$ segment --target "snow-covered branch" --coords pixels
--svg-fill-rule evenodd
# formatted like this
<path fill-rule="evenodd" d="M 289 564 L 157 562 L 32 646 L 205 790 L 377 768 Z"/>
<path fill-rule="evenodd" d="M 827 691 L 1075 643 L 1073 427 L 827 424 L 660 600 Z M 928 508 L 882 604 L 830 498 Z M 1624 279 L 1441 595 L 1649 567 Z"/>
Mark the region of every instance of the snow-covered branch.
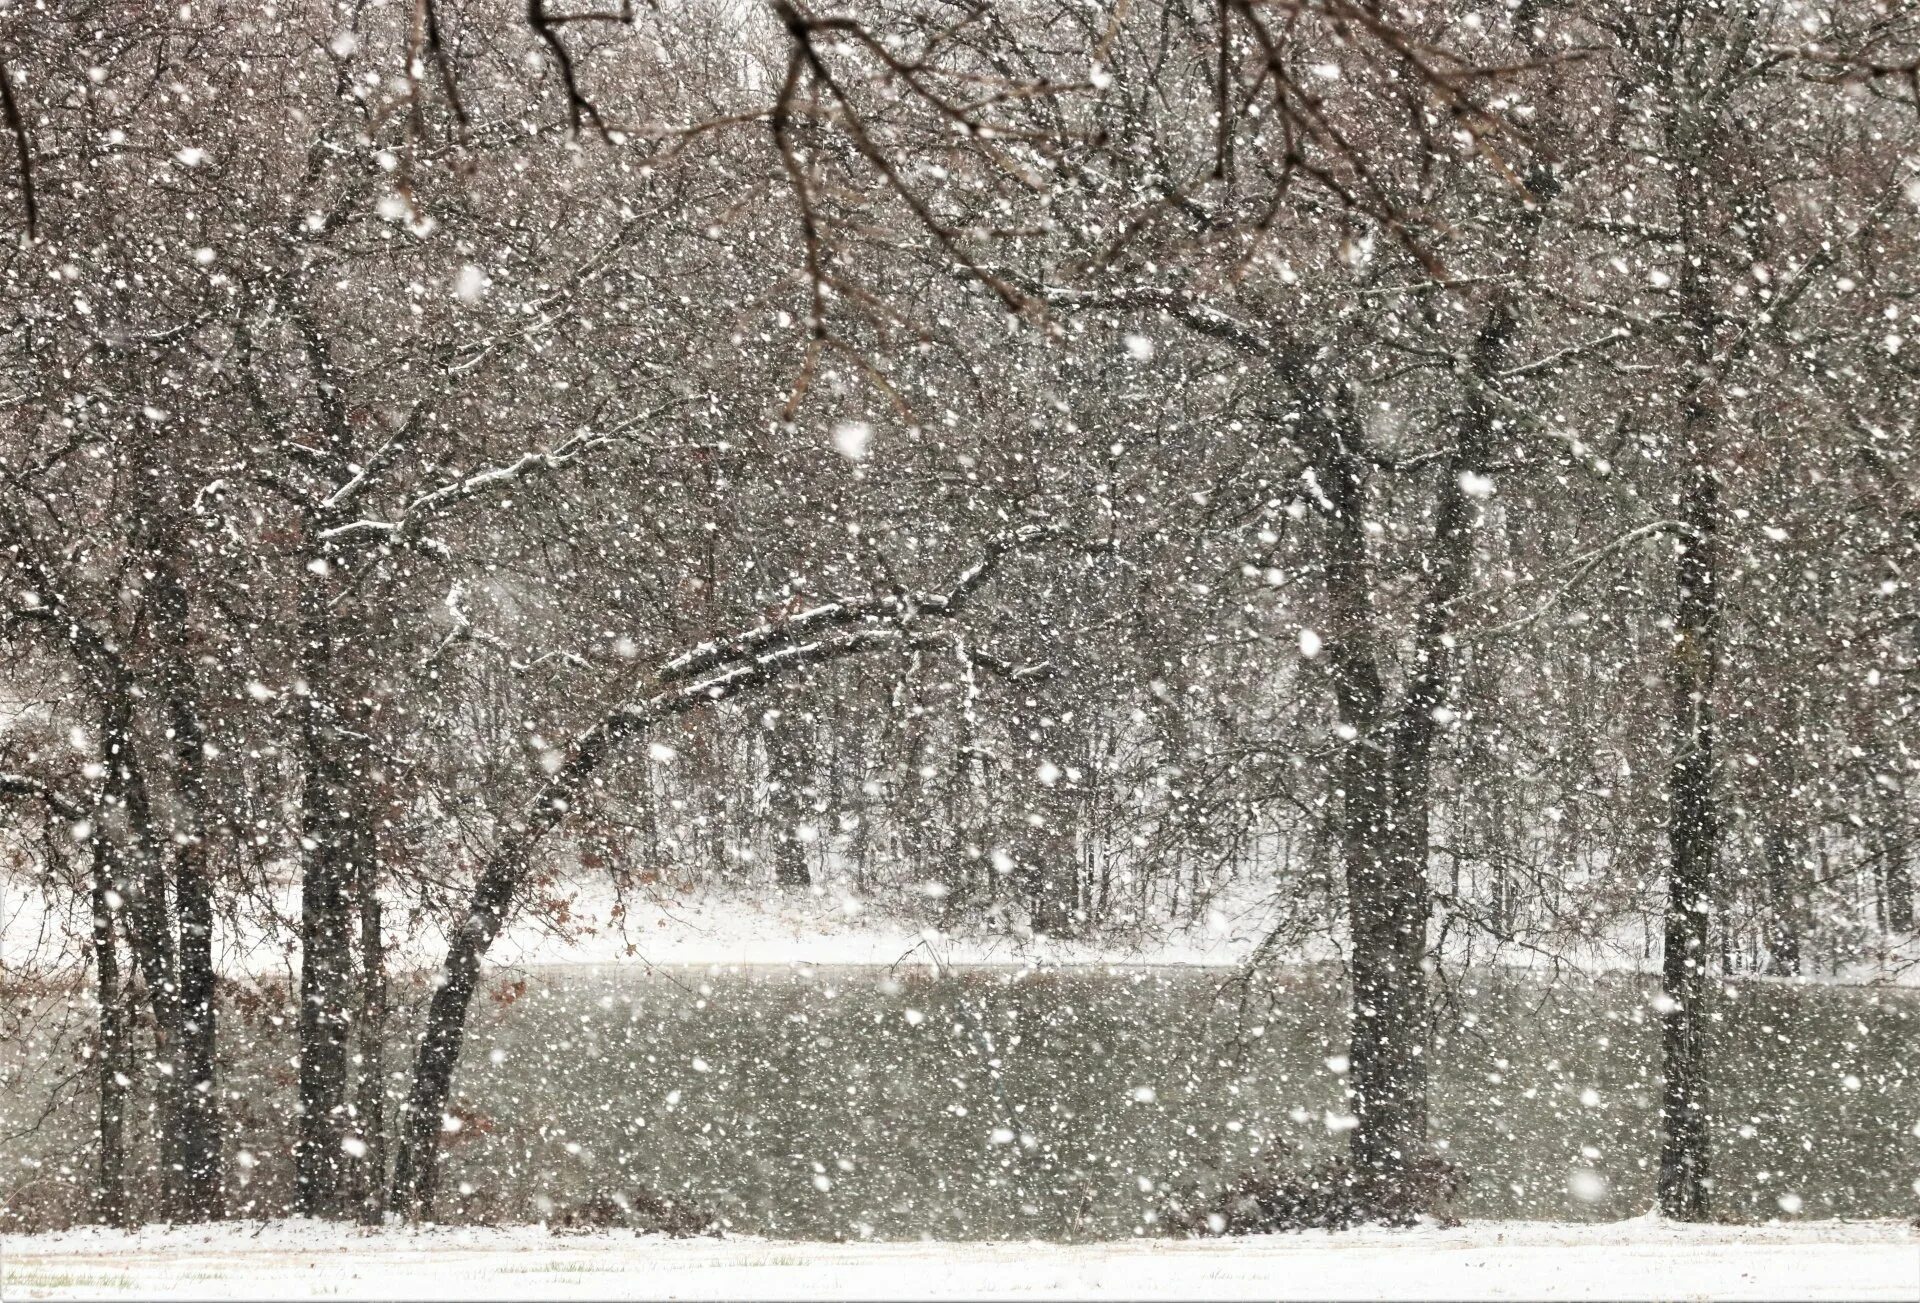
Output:
<path fill-rule="evenodd" d="M 545 450 L 528 452 L 513 461 L 476 472 L 414 497 L 390 520 L 360 519 L 319 530 L 318 537 L 323 543 L 373 536 L 396 542 L 411 541 L 431 521 L 466 502 L 527 479 L 558 472 L 591 453 L 619 441 L 630 430 L 673 405 L 668 404 L 639 414 L 606 431 L 581 430 Z M 373 465 L 342 487 L 328 503 L 350 504 L 374 469 Z M 392 444 L 373 460 L 378 463 Z"/>
<path fill-rule="evenodd" d="M 973 592 L 983 585 L 1008 554 L 1030 548 L 1061 533 L 1058 525 L 1038 524 L 1000 530 L 983 545 L 981 552 L 945 592 L 915 596 L 895 591 L 846 597 L 698 645 L 666 661 L 657 673 L 658 682 L 669 682 L 697 675 L 727 662 L 752 655 L 773 645 L 807 637 L 818 631 L 879 619 L 910 620 L 914 615 L 947 616 L 955 614 Z"/>
<path fill-rule="evenodd" d="M 84 809 L 81 803 L 43 781 L 24 774 L 0 771 L 0 796 L 17 796 L 40 800 L 57 816 L 72 821 L 78 821 L 84 817 Z"/>

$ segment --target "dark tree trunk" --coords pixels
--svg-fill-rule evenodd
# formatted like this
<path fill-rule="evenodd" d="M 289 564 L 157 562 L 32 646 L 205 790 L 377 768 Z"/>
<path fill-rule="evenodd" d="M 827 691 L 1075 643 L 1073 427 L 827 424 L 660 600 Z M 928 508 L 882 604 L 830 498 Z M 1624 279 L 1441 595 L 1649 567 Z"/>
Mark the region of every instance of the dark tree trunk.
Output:
<path fill-rule="evenodd" d="M 1681 408 L 1678 501 L 1679 530 L 1675 563 L 1675 620 L 1670 666 L 1669 880 L 1662 969 L 1663 1021 L 1662 1144 L 1657 1183 L 1662 1214 L 1679 1220 L 1702 1221 L 1708 1216 L 1712 1183 L 1708 1084 L 1711 975 L 1709 966 L 1711 914 L 1720 893 L 1717 868 L 1720 822 L 1716 798 L 1714 693 L 1720 656 L 1719 489 L 1714 442 L 1720 411 L 1716 340 L 1719 320 L 1705 277 L 1704 259 L 1694 253 L 1707 213 L 1696 170 L 1681 182 L 1678 196 L 1683 252 L 1678 295 L 1691 331 L 1690 373 Z M 1694 137 L 1695 123 L 1677 135 L 1676 153 L 1688 158 L 1705 145 Z"/>
<path fill-rule="evenodd" d="M 198 1220 L 218 1213 L 219 1199 L 217 1096 L 211 1072 L 213 1039 L 210 893 L 204 870 L 204 751 L 182 678 L 187 661 L 184 589 L 174 568 L 180 559 L 164 507 L 151 504 L 146 517 L 157 527 L 152 554 L 159 559 L 150 588 L 165 717 L 180 750 L 188 745 L 178 730 L 184 723 L 196 753 L 179 774 L 180 796 L 193 825 L 183 831 L 177 858 L 169 851 L 173 841 L 157 828 L 138 736 L 136 704 L 143 694 L 115 641 L 57 601 L 45 609 L 86 675 L 101 713 L 103 780 L 93 822 L 96 844 L 110 851 L 94 861 L 121 902 L 112 918 L 126 938 L 139 988 L 153 1014 L 156 1131 L 161 1173 L 161 1213 L 172 1220 Z M 7 550 L 44 591 L 60 590 L 25 541 L 31 536 L 12 513 L 0 507 L 13 546 Z M 119 1040 L 130 1064 L 134 1016 L 129 998 Z M 178 939 L 173 928 L 176 910 L 194 935 Z"/>
<path fill-rule="evenodd" d="M 161 1169 L 161 1213 L 168 1218 L 184 1220 L 191 1216 L 185 1193 L 186 1074 L 180 1064 L 183 1020 L 176 947 L 168 903 L 169 892 L 164 847 L 154 827 L 150 800 L 135 736 L 132 685 L 117 674 L 102 685 L 106 701 L 101 727 L 106 768 L 97 833 L 115 839 L 120 850 L 111 863 L 118 876 L 113 886 L 124 902 L 120 917 L 153 1018 L 156 1124 L 156 1137 Z M 110 820 L 114 827 L 99 828 Z"/>
<path fill-rule="evenodd" d="M 1367 472 L 1355 415 L 1344 397 L 1332 405 L 1339 422 L 1322 431 L 1318 458 L 1320 484 L 1332 517 L 1325 576 L 1332 624 L 1327 650 L 1341 724 L 1350 732 L 1340 772 L 1344 798 L 1340 831 L 1351 934 L 1352 1026 L 1349 1058 L 1356 1124 L 1349 1138 L 1349 1155 L 1364 1198 L 1379 1211 L 1418 1208 L 1424 1196 L 1414 1186 L 1416 1167 L 1427 1156 L 1429 1021 L 1427 933 L 1432 904 L 1428 872 L 1432 758 L 1452 677 L 1451 613 L 1471 573 L 1476 509 L 1468 488 L 1482 474 L 1496 427 L 1493 410 L 1478 387 L 1469 399 L 1453 452 L 1439 471 L 1426 587 L 1413 635 L 1411 660 L 1399 703 L 1391 705 L 1380 668 L 1383 640 L 1374 616 L 1365 518 Z M 1476 379 L 1483 384 L 1500 366 L 1512 324 L 1502 304 L 1491 307 L 1475 346 Z"/>
<path fill-rule="evenodd" d="M 413 1071 L 412 1084 L 401 1115 L 389 1208 L 405 1219 L 430 1217 L 438 1187 L 439 1141 L 453 1077 L 463 1044 L 465 1019 L 479 982 L 481 959 L 497 934 L 525 875 L 531 850 L 540 838 L 559 819 L 585 771 L 573 776 L 565 770 L 544 793 L 535 818 L 520 832 L 510 834 L 482 871 L 466 915 L 453 932 L 444 966 L 430 1004 Z"/>
<path fill-rule="evenodd" d="M 1321 488 L 1331 508 L 1326 576 L 1330 623 L 1325 643 L 1345 746 L 1340 768 L 1342 798 L 1339 837 L 1346 880 L 1351 952 L 1352 1014 L 1349 1067 L 1356 1124 L 1349 1137 L 1350 1160 L 1371 1199 L 1399 1180 L 1408 1159 L 1426 1148 L 1425 1058 L 1413 1054 L 1426 1013 L 1425 912 L 1405 892 L 1410 868 L 1401 852 L 1409 844 L 1398 826 L 1389 768 L 1386 688 L 1378 667 L 1365 522 L 1366 469 L 1336 429 L 1328 429 L 1319 463 Z"/>
<path fill-rule="evenodd" d="M 1804 849 L 1783 819 L 1772 819 L 1764 834 L 1763 856 L 1766 876 L 1767 914 L 1765 936 L 1770 972 L 1781 976 L 1798 976 L 1801 971 L 1805 904 L 1804 883 Z"/>
<path fill-rule="evenodd" d="M 1349 1136 L 1349 1156 L 1365 1197 L 1374 1205 L 1401 1204 L 1409 1166 L 1427 1151 L 1426 1056 L 1428 1007 L 1426 933 L 1429 904 L 1423 856 L 1416 857 L 1404 809 L 1395 810 L 1390 795 L 1392 785 L 1384 758 L 1367 745 L 1351 746 L 1341 775 L 1345 792 L 1341 836 L 1346 872 L 1351 943 L 1352 1022 L 1350 1040 L 1350 1081 L 1357 1124 Z"/>
<path fill-rule="evenodd" d="M 1906 848 L 1903 842 L 1889 847 L 1885 868 L 1886 925 L 1888 931 L 1902 934 L 1914 931 L 1915 914 L 1913 881 L 1906 855 Z"/>
<path fill-rule="evenodd" d="M 216 1078 L 217 996 L 213 946 L 213 887 L 208 856 L 209 834 L 206 738 L 200 720 L 194 664 L 196 652 L 183 566 L 184 541 L 165 507 L 162 516 L 154 545 L 161 562 L 154 568 L 149 605 L 168 734 L 171 740 L 179 823 L 171 835 L 174 898 L 178 924 L 177 1046 L 174 1063 L 182 1107 L 179 1119 L 179 1194 L 172 1214 L 187 1221 L 216 1220 L 224 1211 L 219 1091 Z"/>
<path fill-rule="evenodd" d="M 1711 1139 L 1707 1074 L 1709 1063 L 1709 931 L 1711 906 L 1715 896 L 1719 824 L 1714 792 L 1714 718 L 1712 701 L 1719 649 L 1717 482 L 1703 445 L 1708 414 L 1696 395 L 1687 420 L 1688 465 L 1682 491 L 1682 522 L 1676 565 L 1677 615 L 1671 664 L 1670 867 L 1662 970 L 1664 1068 L 1661 1111 L 1663 1140 L 1657 1181 L 1663 1215 L 1696 1222 L 1708 1216 L 1711 1185 Z"/>
<path fill-rule="evenodd" d="M 204 742 L 194 710 L 178 696 L 170 705 L 183 803 L 194 826 L 182 831 L 175 857 L 175 896 L 179 922 L 180 1067 L 184 1075 L 181 1149 L 182 1153 L 185 1216 L 193 1221 L 216 1220 L 223 1215 L 223 1177 L 219 1093 L 216 1076 L 217 997 L 213 947 L 212 887 L 207 859 L 207 839 L 201 814 L 205 809 Z"/>
<path fill-rule="evenodd" d="M 123 1227 L 134 1223 L 127 1174 L 126 1116 L 133 1061 L 128 994 L 120 970 L 115 926 L 113 850 L 110 841 L 101 829 L 97 810 L 91 842 L 91 926 L 99 1010 L 97 1183 L 95 1194 L 95 1217 L 104 1224 Z"/>
<path fill-rule="evenodd" d="M 385 1039 L 388 1017 L 388 997 L 377 847 L 367 844 L 355 858 L 360 932 L 360 1003 L 357 1032 L 360 1060 L 355 1087 L 355 1120 L 367 1152 L 355 1162 L 354 1192 L 363 1222 L 378 1223 L 385 1208 L 388 1149 L 385 1101 Z"/>
<path fill-rule="evenodd" d="M 504 922 L 528 872 L 531 855 L 544 836 L 565 816 L 590 778 L 624 738 L 669 713 L 678 713 L 725 694 L 723 689 L 712 694 L 681 695 L 670 709 L 617 711 L 578 740 L 572 755 L 542 788 L 525 817 L 510 828 L 480 872 L 465 915 L 456 922 L 416 1055 L 408 1097 L 400 1117 L 388 1209 L 405 1220 L 430 1217 L 437 1191 L 440 1136 L 464 1038 L 465 1018 L 479 982 L 481 961 Z"/>
<path fill-rule="evenodd" d="M 296 1193 L 303 1215 L 332 1216 L 342 1212 L 348 1131 L 347 1104 L 353 920 L 349 900 L 354 845 L 349 762 L 342 753 L 341 736 L 322 693 L 327 680 L 310 678 L 304 732 L 306 770 L 303 801 L 302 842 L 304 850 L 301 901 L 301 997 L 299 1023 L 299 1124 L 295 1158 Z"/>
<path fill-rule="evenodd" d="M 1760 813 L 1764 906 L 1762 940 L 1767 952 L 1767 970 L 1774 975 L 1795 976 L 1800 974 L 1809 903 L 1806 865 L 1808 852 L 1800 795 L 1802 748 L 1808 694 L 1802 679 L 1791 666 L 1774 672 L 1787 678 L 1787 685 L 1774 704 L 1780 712 L 1770 726 L 1768 756 L 1761 770 Z"/>

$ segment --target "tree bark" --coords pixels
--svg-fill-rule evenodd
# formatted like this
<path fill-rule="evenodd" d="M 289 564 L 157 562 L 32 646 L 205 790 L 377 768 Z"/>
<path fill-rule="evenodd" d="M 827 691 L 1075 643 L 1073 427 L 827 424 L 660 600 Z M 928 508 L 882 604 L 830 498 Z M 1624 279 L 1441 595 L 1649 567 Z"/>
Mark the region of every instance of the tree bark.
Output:
<path fill-rule="evenodd" d="M 96 996 L 99 1008 L 97 1184 L 95 1194 L 95 1217 L 104 1224 L 121 1228 L 133 1224 L 133 1211 L 129 1195 L 125 1125 L 132 1066 L 128 997 L 120 970 L 114 923 L 116 894 L 113 889 L 112 848 L 96 821 L 90 842 L 92 943 L 96 974 Z"/>
<path fill-rule="evenodd" d="M 204 742 L 193 707 L 177 696 L 170 704 L 183 802 L 192 826 L 182 832 L 175 857 L 175 897 L 179 923 L 180 1069 L 183 1073 L 182 1152 L 185 1214 L 190 1221 L 216 1220 L 223 1214 L 223 1174 L 219 1094 L 216 1075 L 217 996 L 213 946 L 212 893 L 205 826 Z"/>
<path fill-rule="evenodd" d="M 1711 1157 L 1706 1073 L 1708 1064 L 1709 925 L 1718 837 L 1717 811 L 1713 796 L 1714 722 L 1711 699 L 1717 648 L 1715 484 L 1711 471 L 1696 461 L 1682 497 L 1688 531 L 1681 539 L 1676 567 L 1678 614 L 1671 668 L 1670 866 L 1662 968 L 1663 1028 L 1662 1144 L 1658 1183 L 1662 1214 L 1679 1220 L 1702 1221 L 1709 1212 Z"/>
<path fill-rule="evenodd" d="M 354 1164 L 356 1197 L 363 1222 L 378 1224 L 385 1209 L 388 1147 L 385 1101 L 385 1041 L 389 1004 L 384 947 L 382 909 L 379 894 L 381 875 L 377 846 L 369 844 L 355 857 L 360 933 L 360 1000 L 357 1035 L 360 1059 L 355 1087 L 355 1120 L 368 1152 Z"/>
<path fill-rule="evenodd" d="M 1374 613 L 1365 516 L 1367 474 L 1356 415 L 1345 396 L 1329 404 L 1335 422 L 1319 432 L 1318 478 L 1332 519 L 1325 578 L 1333 627 L 1327 649 L 1346 748 L 1341 765 L 1342 815 L 1340 830 L 1351 938 L 1352 1025 L 1349 1058 L 1356 1124 L 1349 1136 L 1349 1157 L 1363 1198 L 1376 1210 L 1408 1210 L 1421 1204 L 1413 1168 L 1427 1153 L 1429 919 L 1432 905 L 1428 871 L 1433 755 L 1452 678 L 1451 612 L 1471 573 L 1476 510 L 1469 487 L 1483 471 L 1497 422 L 1482 387 L 1499 368 L 1512 326 L 1503 304 L 1493 305 L 1475 342 L 1473 384 L 1452 454 L 1444 461 L 1436 491 L 1432 542 L 1426 552 L 1428 579 L 1413 633 L 1411 662 L 1398 704 L 1391 703 L 1380 667 L 1382 636 Z"/>
<path fill-rule="evenodd" d="M 1669 875 L 1662 968 L 1663 1020 L 1662 1144 L 1657 1185 L 1662 1213 L 1678 1220 L 1704 1220 L 1709 1212 L 1712 1183 L 1708 1082 L 1711 913 L 1718 894 L 1719 813 L 1716 800 L 1714 692 L 1721 653 L 1719 487 L 1713 443 L 1718 416 L 1716 338 L 1718 321 L 1696 249 L 1704 201 L 1693 181 L 1682 179 L 1679 200 L 1683 252 L 1679 290 L 1683 313 L 1691 326 L 1690 375 L 1683 398 L 1679 446 L 1679 530 L 1675 558 L 1675 620 L 1670 663 Z M 1693 158 L 1690 146 L 1676 152 Z"/>
<path fill-rule="evenodd" d="M 1769 971 L 1776 976 L 1798 976 L 1801 972 L 1804 919 L 1806 901 L 1803 884 L 1804 845 L 1783 817 L 1772 816 L 1763 834 L 1763 854 L 1767 903 L 1765 938 Z"/>
<path fill-rule="evenodd" d="M 169 888 L 162 840 L 155 829 L 144 769 L 139 759 L 133 709 L 133 685 L 122 675 L 106 675 L 101 685 L 106 700 L 102 724 L 102 751 L 106 768 L 96 834 L 116 839 L 119 851 L 111 863 L 117 875 L 113 886 L 124 902 L 119 914 L 153 1018 L 156 1121 L 156 1138 L 161 1168 L 161 1213 L 170 1219 L 191 1219 L 185 1187 L 187 1164 L 186 1073 L 180 1064 L 183 1020 L 176 945 L 168 906 Z"/>
<path fill-rule="evenodd" d="M 339 717 L 335 679 L 333 614 L 325 574 L 309 565 L 302 577 L 301 672 L 306 688 L 301 721 L 304 774 L 302 827 L 301 992 L 299 1021 L 299 1122 L 295 1153 L 296 1196 L 303 1215 L 321 1217 L 339 1215 L 345 1197 L 349 1031 L 351 1020 L 353 919 L 349 906 L 356 836 L 357 793 L 346 721 Z"/>

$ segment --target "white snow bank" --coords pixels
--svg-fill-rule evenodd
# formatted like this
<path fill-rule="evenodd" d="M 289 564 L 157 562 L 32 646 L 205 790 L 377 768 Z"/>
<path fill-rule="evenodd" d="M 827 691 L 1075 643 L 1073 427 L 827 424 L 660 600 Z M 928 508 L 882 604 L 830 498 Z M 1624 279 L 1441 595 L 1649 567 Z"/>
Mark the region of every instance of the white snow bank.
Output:
<path fill-rule="evenodd" d="M 108 1297 L 488 1299 L 991 1298 L 1018 1296 L 1160 1298 L 1912 1299 L 1920 1295 L 1920 1237 L 1901 1222 L 1807 1222 L 1759 1227 L 1687 1226 L 1642 1218 L 1608 1225 L 1482 1222 L 1455 1229 L 1379 1230 L 1204 1241 L 1145 1241 L 1084 1245 L 1017 1243 L 789 1243 L 744 1239 L 669 1240 L 618 1233 L 555 1237 L 539 1227 L 371 1231 L 300 1221 L 118 1232 L 91 1230 L 0 1239 L 0 1295 L 7 1299 Z"/>
<path fill-rule="evenodd" d="M 1265 912 L 1248 905 L 1211 911 L 1204 920 L 1127 939 L 1077 940 L 1034 936 L 1018 916 L 975 922 L 961 933 L 920 925 L 844 891 L 706 891 L 631 898 L 616 919 L 610 898 L 587 889 L 572 898 L 565 933 L 540 924 L 524 912 L 505 931 L 488 953 L 488 963 L 504 966 L 610 963 L 678 965 L 788 964 L 839 965 L 1111 964 L 1230 966 L 1242 961 L 1262 934 Z"/>

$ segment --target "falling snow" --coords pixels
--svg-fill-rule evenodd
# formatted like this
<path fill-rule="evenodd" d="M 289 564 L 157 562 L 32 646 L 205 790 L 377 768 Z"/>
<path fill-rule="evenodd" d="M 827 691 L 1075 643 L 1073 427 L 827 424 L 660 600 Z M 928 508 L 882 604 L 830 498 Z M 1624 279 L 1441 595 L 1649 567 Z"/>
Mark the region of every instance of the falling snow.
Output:
<path fill-rule="evenodd" d="M 1634 0 L 1411 5 L 1090 0 L 1070 16 L 1026 0 L 824 0 L 602 7 L 450 0 L 332 6 L 46 4 L 0 11 L 0 1218 L 8 1290 L 304 1289 L 302 1254 L 355 1262 L 354 1289 L 460 1295 L 517 1255 L 546 1292 L 599 1293 L 579 1247 L 661 1254 L 669 1292 L 929 1292 L 941 1271 L 981 1271 L 984 1291 L 1346 1292 L 1816 1294 L 1842 1280 L 1887 1289 L 1920 1200 L 1920 945 L 1915 933 L 1920 527 L 1913 321 L 1920 269 L 1920 29 L 1898 7 Z"/>

